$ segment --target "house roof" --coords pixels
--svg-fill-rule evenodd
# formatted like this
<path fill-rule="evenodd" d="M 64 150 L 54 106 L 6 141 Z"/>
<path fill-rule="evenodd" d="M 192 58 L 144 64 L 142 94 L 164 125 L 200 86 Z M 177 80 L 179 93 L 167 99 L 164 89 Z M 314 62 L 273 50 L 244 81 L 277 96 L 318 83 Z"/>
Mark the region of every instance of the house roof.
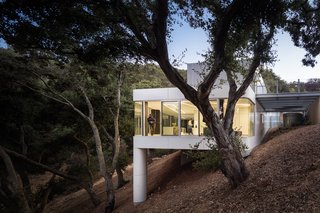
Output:
<path fill-rule="evenodd" d="M 256 99 L 266 112 L 285 112 L 304 111 L 315 101 L 320 97 L 320 92 L 311 92 L 307 93 L 291 93 L 269 94 L 258 94 L 256 95 Z"/>

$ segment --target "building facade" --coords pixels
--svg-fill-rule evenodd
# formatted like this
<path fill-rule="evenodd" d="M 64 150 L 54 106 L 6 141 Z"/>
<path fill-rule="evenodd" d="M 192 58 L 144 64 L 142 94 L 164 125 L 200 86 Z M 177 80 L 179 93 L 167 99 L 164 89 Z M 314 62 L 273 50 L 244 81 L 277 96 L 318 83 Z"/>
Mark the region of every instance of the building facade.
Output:
<path fill-rule="evenodd" d="M 178 88 L 154 88 L 150 89 L 137 89 L 133 91 L 134 108 L 135 112 L 134 118 L 135 124 L 134 147 L 133 199 L 134 203 L 140 203 L 146 200 L 147 196 L 147 174 L 146 153 L 147 149 L 175 149 L 180 150 L 187 149 L 191 149 L 200 142 L 205 140 L 208 129 L 206 125 L 202 120 L 202 116 L 198 109 L 189 101 L 184 96 Z M 243 154 L 247 155 L 257 146 L 268 129 L 272 127 L 280 125 L 280 112 L 265 110 L 264 102 L 257 99 L 258 94 L 262 97 L 267 94 L 266 88 L 261 78 L 256 78 L 254 85 L 249 86 L 243 95 L 236 104 L 233 125 L 233 129 L 240 133 L 243 142 L 246 144 L 247 148 Z M 209 97 L 211 105 L 216 113 L 222 118 L 225 111 L 228 97 L 229 86 L 226 80 L 226 73 L 221 73 Z M 196 88 L 200 82 L 202 77 L 206 70 L 204 64 L 195 63 L 193 64 L 188 64 L 187 73 L 187 83 Z M 209 150 L 209 146 L 204 142 L 199 145 L 198 149 L 203 150 Z M 316 106 L 311 105 L 318 110 L 320 101 L 318 101 Z M 241 83 L 242 76 L 238 75 L 238 79 Z"/>

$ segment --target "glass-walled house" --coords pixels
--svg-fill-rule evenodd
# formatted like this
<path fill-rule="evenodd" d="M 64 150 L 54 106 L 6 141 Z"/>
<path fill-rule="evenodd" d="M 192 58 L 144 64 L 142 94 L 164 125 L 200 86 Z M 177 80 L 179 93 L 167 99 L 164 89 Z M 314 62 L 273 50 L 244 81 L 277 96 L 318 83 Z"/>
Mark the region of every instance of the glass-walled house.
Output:
<path fill-rule="evenodd" d="M 134 203 L 140 203 L 147 199 L 147 168 L 146 149 L 191 149 L 201 141 L 208 135 L 208 129 L 199 110 L 189 101 L 183 95 L 177 88 L 156 88 L 154 89 L 138 89 L 133 91 L 135 128 L 133 154 L 134 161 L 133 184 L 133 199 Z M 266 132 L 271 128 L 282 124 L 281 113 L 289 111 L 289 112 L 302 111 L 307 112 L 313 123 L 320 123 L 320 94 L 268 94 L 262 78 L 258 74 L 253 84 L 249 86 L 243 95 L 236 104 L 233 121 L 233 128 L 241 137 L 248 149 L 242 154 L 248 155 L 253 148 L 257 146 Z M 214 86 L 209 96 L 210 103 L 218 117 L 222 119 L 226 111 L 226 107 L 228 100 L 229 87 L 227 82 L 226 73 L 221 73 L 216 82 L 223 82 Z M 205 65 L 196 63 L 192 64 L 188 64 L 187 73 L 187 82 L 190 86 L 197 87 L 201 80 L 199 73 L 205 72 Z M 198 150 L 208 150 L 209 148 L 206 143 L 200 143 Z M 238 80 L 242 81 L 242 75 L 237 75 Z"/>
<path fill-rule="evenodd" d="M 134 202 L 137 203 L 143 202 L 146 198 L 146 180 L 147 176 L 146 163 L 146 149 L 190 149 L 196 145 L 208 135 L 209 131 L 207 126 L 203 121 L 203 117 L 197 108 L 189 101 L 184 96 L 177 88 L 153 88 L 151 89 L 137 89 L 133 91 L 135 131 L 134 140 L 134 179 L 133 183 L 134 189 Z M 257 145 L 262 132 L 258 131 L 262 116 L 256 111 L 259 106 L 256 102 L 254 90 L 250 86 L 236 104 L 233 123 L 233 127 L 241 136 L 244 143 L 246 143 L 249 152 Z M 212 106 L 215 112 L 222 119 L 225 113 L 229 89 L 228 84 L 224 84 L 215 86 L 209 97 Z M 204 66 L 200 64 L 188 64 L 187 77 L 187 83 L 192 86 L 196 87 L 200 80 L 199 74 L 199 70 L 204 69 Z M 201 143 L 197 149 L 208 150 L 209 148 L 206 143 Z M 226 76 L 225 72 L 221 74 L 217 82 L 225 82 Z"/>

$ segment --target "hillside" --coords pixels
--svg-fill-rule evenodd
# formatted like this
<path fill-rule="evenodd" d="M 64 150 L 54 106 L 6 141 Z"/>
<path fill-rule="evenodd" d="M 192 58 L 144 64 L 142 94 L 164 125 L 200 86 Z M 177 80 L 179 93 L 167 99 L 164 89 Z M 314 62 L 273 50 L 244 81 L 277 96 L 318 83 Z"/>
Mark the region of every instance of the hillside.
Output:
<path fill-rule="evenodd" d="M 207 173 L 187 169 L 172 175 L 174 178 L 151 194 L 146 202 L 137 206 L 133 206 L 131 198 L 132 192 L 130 185 L 125 188 L 120 190 L 122 195 L 125 195 L 128 199 L 117 206 L 116 212 L 210 212 L 214 211 L 223 212 L 260 212 L 264 211 L 271 212 L 320 212 L 320 125 L 313 125 L 299 128 L 275 137 L 266 143 L 258 146 L 246 160 L 246 162 L 251 174 L 248 180 L 236 189 L 231 189 L 227 182 L 226 178 L 222 175 L 220 171 Z M 103 212 L 103 205 L 94 210 L 94 212 Z M 164 169 L 161 165 L 159 169 Z"/>

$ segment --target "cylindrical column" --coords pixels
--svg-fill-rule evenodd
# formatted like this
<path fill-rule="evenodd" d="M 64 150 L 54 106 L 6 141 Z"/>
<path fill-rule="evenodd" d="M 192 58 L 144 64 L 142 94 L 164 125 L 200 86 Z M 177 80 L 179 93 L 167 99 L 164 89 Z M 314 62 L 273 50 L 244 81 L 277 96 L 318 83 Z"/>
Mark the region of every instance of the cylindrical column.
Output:
<path fill-rule="evenodd" d="M 147 168 L 146 153 L 146 149 L 134 148 L 133 171 L 133 200 L 134 204 L 138 204 L 143 202 L 146 200 L 147 196 Z"/>

